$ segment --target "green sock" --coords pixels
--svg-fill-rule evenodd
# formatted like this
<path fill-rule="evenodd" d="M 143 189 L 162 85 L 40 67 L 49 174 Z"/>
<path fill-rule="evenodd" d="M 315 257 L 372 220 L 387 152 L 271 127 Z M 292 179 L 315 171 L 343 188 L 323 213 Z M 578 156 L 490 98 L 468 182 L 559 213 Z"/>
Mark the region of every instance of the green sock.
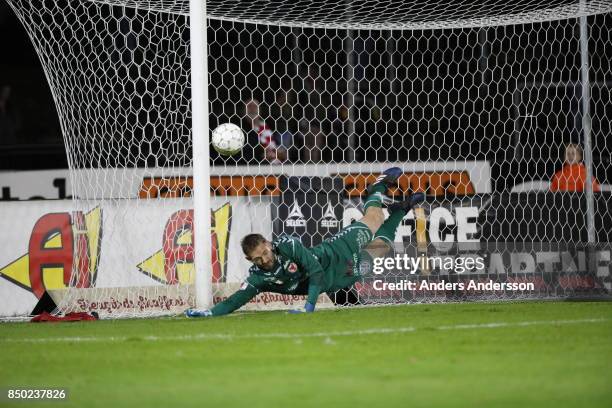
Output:
<path fill-rule="evenodd" d="M 403 210 L 398 210 L 390 214 L 390 215 L 376 232 L 376 233 L 373 239 L 379 238 L 389 243 L 393 243 L 395 238 L 396 232 L 402 220 L 406 214 Z"/>
<path fill-rule="evenodd" d="M 364 204 L 364 210 L 370 207 L 376 207 L 381 208 L 382 204 L 383 196 L 386 191 L 387 187 L 382 183 L 372 185 L 371 190 L 371 194 L 367 198 Z"/>

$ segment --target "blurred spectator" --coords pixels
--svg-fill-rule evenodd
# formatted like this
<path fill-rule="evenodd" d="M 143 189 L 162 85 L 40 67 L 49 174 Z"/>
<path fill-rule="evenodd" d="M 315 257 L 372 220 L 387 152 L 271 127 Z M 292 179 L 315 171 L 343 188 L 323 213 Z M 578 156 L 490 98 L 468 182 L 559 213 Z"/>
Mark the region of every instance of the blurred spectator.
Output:
<path fill-rule="evenodd" d="M 281 164 L 285 162 L 297 162 L 300 158 L 300 148 L 304 145 L 302 136 L 289 130 L 288 122 L 293 120 L 291 106 L 285 91 L 281 90 L 276 93 L 276 99 L 272 105 L 270 110 L 278 129 L 272 129 L 261 116 L 260 111 L 261 103 L 256 99 L 251 99 L 245 103 L 245 114 L 243 118 L 244 127 L 249 130 L 250 135 L 249 140 L 256 138 L 258 147 L 263 150 L 263 158 L 255 157 L 271 164 Z"/>
<path fill-rule="evenodd" d="M 245 103 L 245 109 L 243 117 L 244 126 L 246 131 L 255 130 L 263 120 L 261 119 L 259 111 L 259 101 L 256 99 L 251 99 Z"/>
<path fill-rule="evenodd" d="M 565 153 L 565 161 L 562 169 L 555 173 L 551 181 L 550 190 L 554 192 L 564 191 L 581 192 L 585 190 L 586 182 L 587 178 L 586 173 L 586 167 L 582 161 L 583 155 L 582 148 L 577 144 L 571 143 L 566 146 Z M 600 186 L 594 176 L 592 179 L 593 192 L 600 192 Z"/>
<path fill-rule="evenodd" d="M 303 138 L 299 132 L 292 132 L 291 127 L 297 128 L 296 124 L 298 123 L 293 116 L 293 109 L 292 107 L 295 102 L 295 94 L 289 93 L 283 90 L 279 90 L 276 94 L 275 102 L 271 107 L 271 114 L 275 121 L 275 130 L 273 134 L 273 138 L 277 146 L 276 153 L 276 158 L 282 162 L 288 161 L 294 163 L 300 161 L 300 151 L 303 144 Z"/>
<path fill-rule="evenodd" d="M 302 157 L 302 161 L 306 163 L 319 163 L 321 160 L 321 153 L 324 142 L 324 135 L 318 126 L 313 123 L 303 120 L 300 124 L 300 131 L 302 132 L 304 139 L 304 147 Z"/>
<path fill-rule="evenodd" d="M 252 99 L 244 103 L 237 104 L 236 114 L 241 118 L 242 126 L 241 126 L 246 135 L 246 144 L 242 151 L 241 156 L 237 160 L 237 164 L 252 164 L 261 162 L 264 159 L 265 153 L 259 142 L 257 131 L 257 125 L 261 119 L 259 116 L 259 101 Z M 224 157 L 223 162 L 228 161 Z"/>
<path fill-rule="evenodd" d="M 0 144 L 15 144 L 17 140 L 16 136 L 19 129 L 20 121 L 11 101 L 11 87 L 6 85 L 0 89 Z"/>
<path fill-rule="evenodd" d="M 248 128 L 255 132 L 257 136 L 259 145 L 264 148 L 264 158 L 271 164 L 280 164 L 286 160 L 286 151 L 280 147 L 272 129 L 268 127 L 263 118 L 261 118 L 260 111 L 260 102 L 256 99 L 251 99 L 246 104 L 246 114 L 244 119 Z"/>

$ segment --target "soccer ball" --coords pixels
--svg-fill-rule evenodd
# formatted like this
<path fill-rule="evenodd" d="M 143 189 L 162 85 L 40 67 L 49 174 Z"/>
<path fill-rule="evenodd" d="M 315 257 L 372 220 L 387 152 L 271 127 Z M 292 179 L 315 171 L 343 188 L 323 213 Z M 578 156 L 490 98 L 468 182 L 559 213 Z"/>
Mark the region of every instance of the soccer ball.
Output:
<path fill-rule="evenodd" d="M 243 147 L 245 143 L 245 136 L 243 131 L 237 125 L 230 123 L 226 123 L 220 125 L 212 131 L 212 144 L 214 149 L 221 155 L 228 156 L 238 153 Z"/>

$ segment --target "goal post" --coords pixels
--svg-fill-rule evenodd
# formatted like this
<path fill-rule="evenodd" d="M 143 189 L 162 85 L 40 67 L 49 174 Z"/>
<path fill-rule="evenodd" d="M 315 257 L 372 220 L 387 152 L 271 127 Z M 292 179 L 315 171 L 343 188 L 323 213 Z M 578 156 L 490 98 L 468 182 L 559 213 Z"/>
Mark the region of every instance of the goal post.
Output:
<path fill-rule="evenodd" d="M 56 295 L 61 311 L 98 310 L 105 317 L 136 317 L 179 313 L 189 307 L 209 307 L 239 288 L 250 267 L 240 248 L 240 238 L 255 231 L 270 239 L 289 233 L 308 245 L 317 245 L 361 217 L 367 186 L 386 168 L 398 165 L 405 172 L 390 193 L 396 200 L 415 192 L 425 192 L 427 201 L 401 221 L 394 240 L 396 252 L 431 260 L 447 255 L 486 254 L 485 271 L 459 272 L 426 263 L 415 277 L 394 269 L 384 276 L 392 284 L 426 277 L 429 281 L 528 282 L 539 285 L 532 291 L 377 290 L 376 275 L 348 290 L 322 296 L 322 307 L 338 304 L 379 304 L 462 300 L 564 298 L 586 294 L 610 295 L 610 267 L 612 166 L 610 136 L 612 93 L 610 33 L 612 4 L 604 0 L 551 2 L 507 1 L 383 2 L 373 0 L 278 2 L 175 0 L 6 0 L 26 30 L 39 57 L 54 98 L 68 156 L 72 203 L 61 240 L 51 233 L 43 244 L 50 247 L 75 236 L 71 270 L 60 280 L 57 266 L 43 263 L 41 286 Z M 210 132 L 223 122 L 241 126 L 248 142 L 241 153 L 227 158 L 210 149 Z M 584 161 L 587 183 L 553 193 L 550 181 L 564 170 L 567 150 Z M 244 308 L 257 310 L 302 307 L 305 298 L 262 293 Z M 0 263 L 0 277 L 12 279 Z"/>
<path fill-rule="evenodd" d="M 201 309 L 212 307 L 212 273 L 210 265 L 212 265 L 211 246 L 207 244 L 210 238 L 209 233 L 211 227 L 210 216 L 211 212 L 210 199 L 210 153 L 209 149 L 210 137 L 208 117 L 208 76 L 207 61 L 208 57 L 206 11 L 206 1 L 190 0 L 190 31 L 192 116 L 193 170 L 194 218 L 193 240 L 195 272 L 195 294 L 196 306 Z"/>

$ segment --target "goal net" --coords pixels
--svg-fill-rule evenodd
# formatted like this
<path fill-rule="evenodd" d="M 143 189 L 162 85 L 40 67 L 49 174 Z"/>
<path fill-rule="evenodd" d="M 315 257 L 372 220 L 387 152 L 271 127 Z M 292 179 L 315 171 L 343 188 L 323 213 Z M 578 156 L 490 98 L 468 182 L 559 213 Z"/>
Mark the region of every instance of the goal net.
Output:
<path fill-rule="evenodd" d="M 365 189 L 385 167 L 400 166 L 405 172 L 390 194 L 397 200 L 415 192 L 426 192 L 427 201 L 406 216 L 396 232 L 393 256 L 407 255 L 425 260 L 411 274 L 397 265 L 368 276 L 353 288 L 322 296 L 321 305 L 378 304 L 475 299 L 539 298 L 607 294 L 610 289 L 610 217 L 612 89 L 612 4 L 608 1 L 445 1 L 441 2 L 352 0 L 336 1 L 222 1 L 207 3 L 209 130 L 229 121 L 243 128 L 248 142 L 240 154 L 226 158 L 211 151 L 211 235 L 213 299 L 218 302 L 240 287 L 250 267 L 240 251 L 240 238 L 257 231 L 270 239 L 289 233 L 314 246 L 362 216 Z M 68 156 L 73 204 L 69 232 L 75 246 L 70 269 L 57 291 L 61 311 L 94 310 L 105 316 L 141 316 L 176 313 L 194 304 L 193 176 L 189 2 L 185 0 L 7 0 L 31 37 L 54 97 Z M 408 288 L 406 282 L 425 280 L 434 283 L 489 282 L 534 284 L 533 288 L 513 290 Z M 262 293 L 245 308 L 285 308 L 303 304 L 303 297 Z M 486 266 L 457 270 L 457 258 L 481 255 Z M 450 256 L 454 260 L 450 269 L 428 261 Z"/>

